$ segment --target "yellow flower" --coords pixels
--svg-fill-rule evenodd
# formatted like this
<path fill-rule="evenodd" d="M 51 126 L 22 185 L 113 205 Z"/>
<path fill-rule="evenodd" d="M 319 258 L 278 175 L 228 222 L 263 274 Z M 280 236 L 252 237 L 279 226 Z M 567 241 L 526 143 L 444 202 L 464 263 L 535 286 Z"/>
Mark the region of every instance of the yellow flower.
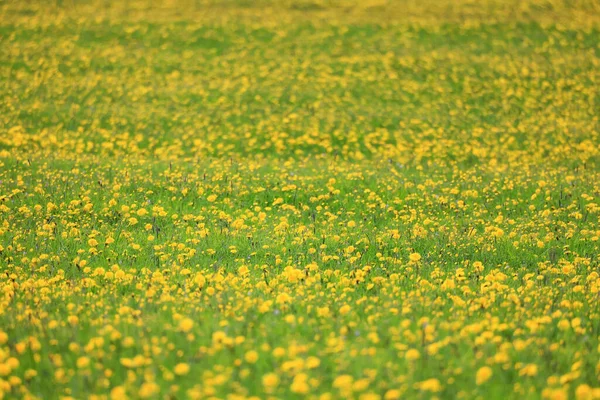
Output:
<path fill-rule="evenodd" d="M 11 357 L 7 359 L 6 362 L 9 367 L 14 370 L 18 368 L 20 364 L 19 360 L 18 359 L 14 357 Z"/>
<path fill-rule="evenodd" d="M 570 322 L 568 320 L 564 319 L 562 319 L 558 324 L 558 328 L 561 330 L 568 330 L 571 326 Z"/>
<path fill-rule="evenodd" d="M 247 352 L 244 357 L 247 363 L 253 364 L 256 363 L 259 357 L 258 353 L 256 351 L 252 350 L 251 350 Z"/>
<path fill-rule="evenodd" d="M 583 384 L 581 384 L 576 388 L 575 393 L 575 398 L 578 400 L 591 400 L 594 398 L 592 389 L 589 385 Z"/>
<path fill-rule="evenodd" d="M 369 392 L 365 393 L 364 393 L 359 396 L 359 400 L 380 400 L 381 398 L 381 396 L 375 393 Z"/>
<path fill-rule="evenodd" d="M 355 381 L 352 386 L 353 391 L 358 392 L 364 391 L 365 390 L 369 387 L 370 381 L 367 379 L 360 379 L 356 381 Z"/>
<path fill-rule="evenodd" d="M 249 268 L 245 265 L 243 265 L 238 269 L 238 273 L 242 276 L 247 276 L 249 273 Z"/>
<path fill-rule="evenodd" d="M 32 369 L 27 369 L 24 374 L 25 379 L 29 380 L 30 379 L 34 378 L 34 377 L 38 376 L 38 372 L 36 370 Z"/>
<path fill-rule="evenodd" d="M 351 307 L 347 304 L 340 307 L 339 312 L 341 315 L 345 315 L 349 313 L 351 311 Z"/>
<path fill-rule="evenodd" d="M 213 344 L 219 344 L 223 343 L 228 339 L 226 333 L 222 331 L 217 331 L 212 334 L 212 340 Z"/>
<path fill-rule="evenodd" d="M 308 393 L 310 391 L 310 387 L 307 382 L 307 375 L 303 373 L 300 373 L 295 376 L 292 383 L 290 387 L 290 389 L 293 393 L 304 394 Z"/>
<path fill-rule="evenodd" d="M 411 254 L 410 254 L 409 258 L 411 262 L 416 262 L 420 261 L 422 257 L 421 256 L 419 253 L 413 253 Z"/>
<path fill-rule="evenodd" d="M 493 373 L 492 369 L 488 366 L 483 366 L 477 371 L 476 376 L 476 385 L 480 385 L 484 383 L 489 380 Z"/>
<path fill-rule="evenodd" d="M 179 329 L 184 332 L 188 332 L 193 328 L 194 324 L 193 320 L 189 318 L 183 318 L 179 323 Z"/>
<path fill-rule="evenodd" d="M 88 367 L 90 363 L 90 359 L 87 357 L 83 356 L 78 358 L 76 364 L 78 366 L 76 367 L 81 369 L 86 368 Z"/>
<path fill-rule="evenodd" d="M 291 297 L 288 293 L 284 292 L 277 294 L 276 300 L 277 304 L 287 304 L 287 303 L 291 302 L 292 298 Z"/>
<path fill-rule="evenodd" d="M 406 352 L 405 357 L 405 359 L 409 361 L 413 361 L 419 359 L 420 357 L 420 353 L 418 350 L 414 349 L 410 349 Z"/>
<path fill-rule="evenodd" d="M 197 285 L 202 288 L 206 283 L 206 279 L 202 273 L 197 273 L 195 276 L 194 280 Z"/>
<path fill-rule="evenodd" d="M 477 261 L 473 263 L 473 268 L 475 271 L 480 273 L 481 272 L 484 270 L 484 267 L 482 263 L 483 262 Z"/>
<path fill-rule="evenodd" d="M 384 400 L 397 400 L 401 398 L 401 393 L 399 390 L 393 389 L 391 389 L 387 391 L 384 396 Z"/>
<path fill-rule="evenodd" d="M 557 400 L 566 400 L 569 398 L 567 392 L 562 388 L 545 388 L 542 392 L 542 398 L 546 399 Z"/>
<path fill-rule="evenodd" d="M 274 373 L 268 373 L 262 376 L 262 383 L 265 388 L 273 388 L 277 386 L 278 386 L 280 380 L 278 375 Z"/>
<path fill-rule="evenodd" d="M 437 392 L 441 391 L 441 385 L 438 379 L 432 378 L 427 380 L 426 380 L 419 383 L 418 386 L 421 390 L 426 391 L 433 392 Z"/>
<path fill-rule="evenodd" d="M 349 375 L 341 375 L 337 377 L 336 377 L 334 381 L 333 382 L 333 387 L 342 390 L 346 390 L 351 387 L 351 386 L 353 382 L 353 377 Z"/>
<path fill-rule="evenodd" d="M 179 376 L 188 374 L 190 369 L 190 366 L 186 363 L 179 363 L 175 366 L 174 371 L 174 373 Z"/>
<path fill-rule="evenodd" d="M 11 373 L 11 369 L 12 370 L 8 364 L 4 363 L 0 363 L 0 376 L 7 376 Z"/>
<path fill-rule="evenodd" d="M 316 357 L 311 356 L 306 359 L 306 368 L 311 369 L 317 368 L 320 365 L 321 361 Z"/>
<path fill-rule="evenodd" d="M 533 364 L 528 364 L 519 371 L 519 376 L 536 376 L 538 372 L 538 368 L 537 365 Z"/>
<path fill-rule="evenodd" d="M 140 398 L 147 398 L 154 397 L 160 390 L 159 386 L 155 383 L 153 382 L 146 382 L 141 385 L 141 386 L 138 394 Z"/>
<path fill-rule="evenodd" d="M 213 202 L 217 199 L 217 195 L 213 194 L 212 194 L 208 196 L 207 199 L 208 202 Z"/>
<path fill-rule="evenodd" d="M 273 349 L 272 353 L 274 357 L 279 358 L 283 357 L 286 353 L 285 349 L 281 347 L 276 347 L 278 348 Z"/>
<path fill-rule="evenodd" d="M 111 390 L 110 395 L 111 400 L 123 400 L 127 398 L 126 391 L 124 387 L 122 386 L 116 386 Z"/>

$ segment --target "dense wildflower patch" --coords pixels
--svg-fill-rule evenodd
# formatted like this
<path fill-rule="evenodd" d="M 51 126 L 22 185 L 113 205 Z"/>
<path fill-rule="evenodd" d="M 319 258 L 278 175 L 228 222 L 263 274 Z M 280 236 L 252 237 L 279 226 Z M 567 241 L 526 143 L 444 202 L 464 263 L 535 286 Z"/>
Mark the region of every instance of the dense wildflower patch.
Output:
<path fill-rule="evenodd" d="M 335 1 L 133 1 L 116 3 L 92 0 L 74 4 L 6 1 L 0 7 L 0 398 L 326 398 L 388 399 L 411 398 L 600 398 L 600 212 L 599 127 L 600 7 L 593 1 L 402 1 L 341 2 Z"/>

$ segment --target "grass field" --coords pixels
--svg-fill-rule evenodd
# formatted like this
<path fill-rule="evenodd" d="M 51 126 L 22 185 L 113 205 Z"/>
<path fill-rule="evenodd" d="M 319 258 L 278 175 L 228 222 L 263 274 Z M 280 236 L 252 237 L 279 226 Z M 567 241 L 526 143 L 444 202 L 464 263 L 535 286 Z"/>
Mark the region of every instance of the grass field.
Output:
<path fill-rule="evenodd" d="M 0 0 L 0 399 L 250 398 L 462 399 L 600 399 L 600 3 L 595 0 L 364 0 L 214 0 L 34 1 Z"/>

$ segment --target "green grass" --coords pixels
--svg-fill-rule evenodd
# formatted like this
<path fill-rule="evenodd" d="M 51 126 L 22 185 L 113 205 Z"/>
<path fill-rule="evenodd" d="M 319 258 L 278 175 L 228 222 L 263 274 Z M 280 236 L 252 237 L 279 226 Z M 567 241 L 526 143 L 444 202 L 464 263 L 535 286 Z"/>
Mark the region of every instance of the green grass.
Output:
<path fill-rule="evenodd" d="M 599 121 L 600 10 L 594 1 L 379 1 L 239 1 L 92 2 L 0 2 L 0 398 L 246 398 L 551 398 L 600 398 Z"/>

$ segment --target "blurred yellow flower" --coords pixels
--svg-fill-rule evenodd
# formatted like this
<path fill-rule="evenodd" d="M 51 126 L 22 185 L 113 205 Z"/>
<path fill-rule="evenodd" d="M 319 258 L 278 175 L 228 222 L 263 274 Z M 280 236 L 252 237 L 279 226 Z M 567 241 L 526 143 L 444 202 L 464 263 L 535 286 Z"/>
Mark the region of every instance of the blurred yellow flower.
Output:
<path fill-rule="evenodd" d="M 490 379 L 493 374 L 493 373 L 492 369 L 488 366 L 484 366 L 480 368 L 479 369 L 476 374 L 476 385 L 480 385 L 486 382 Z"/>
<path fill-rule="evenodd" d="M 190 368 L 189 364 L 185 363 L 178 363 L 173 370 L 175 374 L 180 376 L 189 374 Z"/>
<path fill-rule="evenodd" d="M 253 364 L 257 362 L 259 358 L 259 355 L 257 351 L 251 350 L 247 352 L 246 353 L 244 357 L 244 358 L 248 363 Z"/>

